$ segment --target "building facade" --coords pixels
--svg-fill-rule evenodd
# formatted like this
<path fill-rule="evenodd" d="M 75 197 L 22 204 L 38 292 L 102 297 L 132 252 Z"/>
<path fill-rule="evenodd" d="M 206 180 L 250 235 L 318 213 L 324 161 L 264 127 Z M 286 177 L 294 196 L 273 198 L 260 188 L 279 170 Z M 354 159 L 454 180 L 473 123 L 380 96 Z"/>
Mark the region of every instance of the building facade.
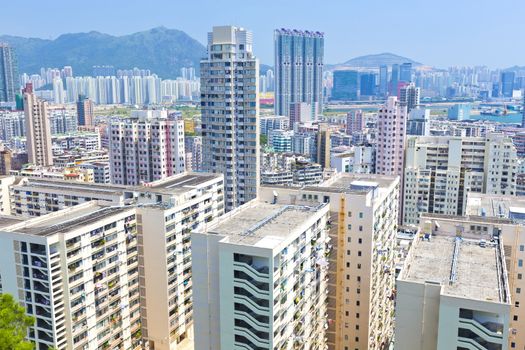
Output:
<path fill-rule="evenodd" d="M 195 320 L 195 332 L 200 335 L 195 339 L 195 348 L 203 350 L 244 348 L 271 349 L 305 349 L 320 350 L 326 348 L 327 302 L 326 294 L 328 262 L 325 255 L 328 245 L 329 208 L 327 204 L 308 206 L 298 206 L 262 203 L 254 201 L 227 214 L 216 223 L 192 234 L 192 248 L 194 253 L 192 265 L 195 284 L 200 287 L 194 290 Z"/>
<path fill-rule="evenodd" d="M 451 215 L 463 215 L 466 207 L 467 196 L 469 192 L 508 195 L 516 195 L 517 161 L 516 151 L 511 139 L 501 134 L 490 134 L 486 138 L 476 137 L 410 137 L 407 142 L 405 175 L 403 223 L 409 225 L 413 225 L 419 222 L 419 214 L 423 212 Z"/>
<path fill-rule="evenodd" d="M 323 77 L 324 55 L 324 33 L 312 31 L 306 31 L 286 29 L 282 28 L 274 31 L 275 58 L 274 62 L 275 72 L 275 114 L 278 115 L 290 116 L 290 105 L 293 103 L 304 102 L 312 106 L 312 115 L 316 115 L 322 113 L 323 107 L 323 89 L 322 85 Z"/>
<path fill-rule="evenodd" d="M 384 175 L 395 175 L 402 176 L 404 171 L 404 153 L 406 133 L 407 115 L 407 107 L 399 102 L 396 97 L 389 97 L 386 104 L 379 110 L 377 121 L 377 130 L 376 137 L 377 141 L 376 156 L 376 173 Z"/>
<path fill-rule="evenodd" d="M 225 174 L 226 209 L 230 210 L 257 197 L 260 174 L 259 106 L 258 95 L 259 64 L 253 53 L 252 47 L 253 43 L 252 33 L 242 28 L 225 26 L 214 27 L 212 32 L 208 33 L 208 58 L 201 61 L 201 102 L 203 153 L 203 171 Z"/>
<path fill-rule="evenodd" d="M 49 166 L 53 165 L 53 157 L 51 139 L 51 134 L 48 111 L 48 106 L 47 102 L 37 97 L 33 92 L 32 86 L 29 83 L 24 90 L 24 109 L 26 124 L 26 134 L 28 159 L 30 163 L 36 166 Z"/>
<path fill-rule="evenodd" d="M 182 119 L 169 117 L 165 118 L 155 117 L 131 118 L 111 123 L 109 128 L 110 136 L 110 159 L 111 183 L 125 185 L 137 185 L 162 179 L 185 171 L 185 158 L 184 123 Z"/>
<path fill-rule="evenodd" d="M 16 96 L 20 89 L 20 87 L 17 61 L 14 49 L 6 43 L 0 43 L 0 102 L 15 102 Z"/>
<path fill-rule="evenodd" d="M 269 203 L 313 206 L 316 203 L 329 203 L 330 213 L 330 240 L 328 294 L 328 348 L 332 350 L 349 349 L 384 349 L 393 337 L 394 289 L 395 276 L 394 269 L 394 251 L 399 199 L 399 178 L 391 176 L 339 174 L 317 186 L 306 186 L 302 188 L 291 188 L 276 186 L 262 186 L 260 200 Z"/>

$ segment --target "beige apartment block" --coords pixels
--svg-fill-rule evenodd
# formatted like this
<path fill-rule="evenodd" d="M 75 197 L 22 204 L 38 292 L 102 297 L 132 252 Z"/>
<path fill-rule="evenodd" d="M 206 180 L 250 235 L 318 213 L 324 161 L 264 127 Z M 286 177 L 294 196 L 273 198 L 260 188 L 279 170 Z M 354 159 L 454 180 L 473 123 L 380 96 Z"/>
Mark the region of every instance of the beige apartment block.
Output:
<path fill-rule="evenodd" d="M 295 188 L 281 186 L 261 187 L 260 201 L 271 203 L 297 205 L 313 205 L 313 203 L 328 203 L 330 210 L 330 243 L 332 247 L 329 257 L 329 292 L 327 340 L 329 349 L 340 350 L 383 349 L 387 348 L 393 336 L 394 297 L 395 271 L 394 253 L 397 224 L 400 185 L 399 178 L 394 176 L 376 175 L 339 174 L 321 185 Z"/>

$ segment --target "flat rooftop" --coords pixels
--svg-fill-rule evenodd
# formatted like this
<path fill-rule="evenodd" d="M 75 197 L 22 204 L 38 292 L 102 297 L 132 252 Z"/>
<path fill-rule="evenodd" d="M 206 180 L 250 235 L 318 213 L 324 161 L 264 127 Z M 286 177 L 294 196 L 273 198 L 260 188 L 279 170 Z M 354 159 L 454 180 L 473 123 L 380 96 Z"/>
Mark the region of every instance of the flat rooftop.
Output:
<path fill-rule="evenodd" d="M 189 191 L 201 184 L 220 177 L 220 174 L 194 173 L 183 173 L 161 180 L 150 183 L 148 186 L 128 186 L 107 184 L 85 183 L 57 180 L 32 178 L 28 178 L 26 182 L 18 185 L 26 189 L 35 188 L 35 191 L 51 190 L 56 190 L 58 189 L 69 192 L 80 192 L 88 194 L 105 194 L 118 196 L 126 192 L 150 192 L 162 194 L 181 194 Z"/>
<path fill-rule="evenodd" d="M 472 193 L 468 195 L 466 210 L 466 216 L 478 216 L 490 218 L 509 219 L 523 220 L 522 216 L 525 216 L 525 197 L 488 195 L 484 194 Z"/>
<path fill-rule="evenodd" d="M 396 176 L 367 174 L 360 174 L 338 173 L 331 178 L 316 186 L 306 186 L 302 189 L 309 191 L 320 191 L 334 193 L 345 193 L 366 194 L 370 191 L 371 187 L 377 188 L 380 192 L 390 187 L 396 180 Z M 287 186 L 265 185 L 264 187 L 285 187 Z"/>
<path fill-rule="evenodd" d="M 64 233 L 76 230 L 80 227 L 91 224 L 116 214 L 133 209 L 133 207 L 110 207 L 97 205 L 95 201 L 80 205 L 43 216 L 31 219 L 3 228 L 6 231 L 38 236 L 50 236 L 59 233 Z"/>
<path fill-rule="evenodd" d="M 226 215 L 214 227 L 209 229 L 207 233 L 223 235 L 228 237 L 228 242 L 245 245 L 250 245 L 269 248 L 275 247 L 284 240 L 300 225 L 310 218 L 314 212 L 321 210 L 322 206 L 313 207 L 311 206 L 303 206 L 272 204 L 260 202 L 255 202 L 249 206 L 243 207 L 238 210 Z"/>
<path fill-rule="evenodd" d="M 456 237 L 434 236 L 429 240 L 419 239 L 405 263 L 404 268 L 399 280 L 421 283 L 430 282 L 443 285 L 442 294 L 485 301 L 507 302 L 507 290 L 506 273 L 498 261 L 505 261 L 496 244 L 487 242 L 485 247 L 480 246 L 480 241 L 462 239 L 458 240 L 459 247 L 455 255 Z"/>

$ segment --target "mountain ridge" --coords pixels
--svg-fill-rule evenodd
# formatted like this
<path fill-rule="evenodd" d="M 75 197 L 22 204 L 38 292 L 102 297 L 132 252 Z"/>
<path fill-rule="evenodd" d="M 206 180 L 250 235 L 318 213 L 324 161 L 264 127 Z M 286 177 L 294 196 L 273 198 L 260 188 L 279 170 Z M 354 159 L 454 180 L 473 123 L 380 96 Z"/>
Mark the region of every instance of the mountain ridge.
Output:
<path fill-rule="evenodd" d="M 76 76 L 83 75 L 91 75 L 93 65 L 111 65 L 118 69 L 130 69 L 136 67 L 150 70 L 165 79 L 179 76 L 180 68 L 192 66 L 198 68 L 200 61 L 206 55 L 206 48 L 199 42 L 182 31 L 163 27 L 156 27 L 149 30 L 118 36 L 94 31 L 79 33 L 70 33 L 62 34 L 54 39 L 29 38 L 9 35 L 0 35 L 0 42 L 7 42 L 15 48 L 19 63 L 19 72 L 38 73 L 41 67 L 55 67 L 60 68 L 66 65 L 72 66 Z"/>

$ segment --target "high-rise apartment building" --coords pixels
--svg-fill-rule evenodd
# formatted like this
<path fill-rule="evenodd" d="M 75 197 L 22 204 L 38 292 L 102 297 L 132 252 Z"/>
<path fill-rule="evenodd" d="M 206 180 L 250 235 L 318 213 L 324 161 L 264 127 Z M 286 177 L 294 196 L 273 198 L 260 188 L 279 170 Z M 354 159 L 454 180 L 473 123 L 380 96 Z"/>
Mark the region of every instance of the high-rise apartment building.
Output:
<path fill-rule="evenodd" d="M 328 294 L 328 322 L 327 337 L 330 350 L 353 349 L 382 349 L 389 344 L 393 334 L 393 325 L 395 277 L 394 254 L 400 187 L 399 179 L 393 176 L 339 174 L 318 186 L 306 186 L 302 188 L 295 188 L 275 186 L 261 187 L 260 200 L 269 203 L 312 206 L 323 203 L 329 203 L 330 211 L 330 240 Z"/>
<path fill-rule="evenodd" d="M 92 100 L 83 95 L 79 95 L 77 103 L 76 102 L 77 107 L 77 111 L 78 125 L 83 126 L 94 126 L 94 106 Z"/>
<path fill-rule="evenodd" d="M 316 162 L 324 168 L 330 168 L 330 163 L 331 141 L 331 132 L 330 125 L 323 123 L 324 124 L 319 124 L 317 134 L 317 151 Z"/>
<path fill-rule="evenodd" d="M 110 140 L 110 159 L 111 183 L 125 185 L 137 185 L 162 179 L 185 171 L 184 121 L 175 115 L 167 115 L 166 110 L 158 116 L 151 116 L 147 113 L 139 113 L 137 117 L 129 118 L 114 122 L 109 126 Z"/>
<path fill-rule="evenodd" d="M 377 118 L 377 132 L 376 136 L 377 140 L 376 159 L 376 173 L 386 175 L 395 175 L 402 176 L 404 169 L 404 153 L 406 132 L 407 116 L 407 106 L 399 102 L 395 96 L 390 96 L 385 105 L 380 108 Z"/>
<path fill-rule="evenodd" d="M 363 112 L 362 110 L 355 110 L 347 113 L 346 124 L 346 132 L 348 135 L 352 135 L 357 132 L 361 132 L 365 127 L 365 122 Z"/>
<path fill-rule="evenodd" d="M 186 171 L 193 171 L 195 172 L 202 171 L 203 164 L 202 143 L 202 136 L 185 136 L 185 141 L 186 163 Z"/>
<path fill-rule="evenodd" d="M 404 224 L 417 224 L 421 213 L 432 213 L 450 215 L 464 215 L 467 196 L 469 192 L 503 195 L 516 195 L 517 158 L 516 151 L 511 139 L 501 134 L 491 134 L 486 137 L 450 137 L 444 136 L 412 137 L 408 138 L 405 160 L 404 181 Z"/>
<path fill-rule="evenodd" d="M 142 283 L 141 287 L 142 323 L 142 335 L 150 349 L 169 350 L 186 349 L 192 345 L 193 331 L 193 291 L 201 286 L 193 284 L 191 266 L 192 254 L 196 251 L 190 247 L 190 231 L 203 229 L 224 213 L 223 176 L 218 174 L 182 174 L 174 177 L 156 182 L 153 186 L 144 188 L 138 199 L 137 215 L 139 222 L 138 233 L 139 243 L 139 260 L 143 266 L 140 272 Z M 153 201 L 157 205 L 145 205 Z"/>
<path fill-rule="evenodd" d="M 201 103 L 203 154 L 203 171 L 225 174 L 226 209 L 230 210 L 257 197 L 260 175 L 259 107 L 258 94 L 259 64 L 252 51 L 253 40 L 251 32 L 244 29 L 230 26 L 213 27 L 213 32 L 208 33 L 208 58 L 201 61 Z"/>
<path fill-rule="evenodd" d="M 151 183 L 146 186 L 126 186 L 76 183 L 47 180 L 26 180 L 11 187 L 13 198 L 12 204 L 15 217 L 35 217 L 46 218 L 61 214 L 60 219 L 52 219 L 58 231 L 63 225 L 69 227 L 71 215 L 67 214 L 71 208 L 84 207 L 95 201 L 101 206 L 116 210 L 120 209 L 133 211 L 137 223 L 138 257 L 141 268 L 139 272 L 141 291 L 140 295 L 142 327 L 141 334 L 138 338 L 143 338 L 151 348 L 166 350 L 184 349 L 191 344 L 193 317 L 190 236 L 192 230 L 202 229 L 224 213 L 224 185 L 223 176 L 218 174 L 193 174 L 185 173 Z M 82 261 L 85 271 L 91 271 L 91 261 Z M 111 239 L 106 234 L 104 243 L 97 243 L 103 245 Z M 107 248 L 105 257 L 110 257 Z"/>
<path fill-rule="evenodd" d="M 397 282 L 396 305 L 396 338 L 395 349 L 427 350 L 466 349 L 509 349 L 508 345 L 511 302 L 504 249 L 500 236 L 489 234 L 482 238 L 465 238 L 460 234 L 433 235 L 424 229 L 422 235 L 415 237 Z"/>
<path fill-rule="evenodd" d="M 414 83 L 411 83 L 407 85 L 400 88 L 399 93 L 399 101 L 407 107 L 407 114 L 413 109 L 420 105 L 420 88 L 416 87 Z"/>
<path fill-rule="evenodd" d="M 5 43 L 0 43 L 0 102 L 15 102 L 16 95 L 19 91 L 20 87 L 18 69 L 16 57 L 14 49 L 9 45 Z"/>
<path fill-rule="evenodd" d="M 523 349 L 525 345 L 525 312 L 523 305 L 525 298 L 522 292 L 525 288 L 523 276 L 525 271 L 525 215 L 525 201 L 519 197 L 469 193 L 465 216 L 447 216 L 436 214 L 422 214 L 420 226 L 423 234 L 459 236 L 469 239 L 485 239 L 484 246 L 495 239 L 503 244 L 504 260 L 498 269 L 486 267 L 486 273 L 493 273 L 504 268 L 507 272 L 506 277 L 503 273 L 500 279 L 507 278 L 510 292 L 510 301 L 511 305 L 509 326 L 495 332 L 495 340 L 503 338 L 509 342 L 499 348 L 504 349 Z M 467 274 L 473 278 L 484 275 L 478 272 L 469 270 Z M 486 335 L 491 333 L 484 332 L 485 336 L 478 339 L 482 341 L 487 340 Z M 478 323 L 485 323 L 484 318 L 477 318 Z M 489 324 L 484 327 L 491 329 L 491 325 Z M 476 291 L 477 287 L 470 290 Z M 485 259 L 485 265 L 489 259 Z"/>
<path fill-rule="evenodd" d="M 324 34 L 320 32 L 283 29 L 276 29 L 274 33 L 275 57 L 275 114 L 289 116 L 290 112 L 290 104 L 300 102 L 304 102 L 309 104 L 313 107 L 317 107 L 317 111 L 312 111 L 312 115 L 322 113 L 323 105 L 323 90 L 322 83 L 323 79 L 324 51 Z"/>
<path fill-rule="evenodd" d="M 53 165 L 53 158 L 51 140 L 51 135 L 48 111 L 48 106 L 47 102 L 39 98 L 33 93 L 33 89 L 31 84 L 27 84 L 24 90 L 24 109 L 26 125 L 27 152 L 29 162 L 37 166 L 49 166 Z"/>
<path fill-rule="evenodd" d="M 218 222 L 192 234 L 192 270 L 195 287 L 194 294 L 195 342 L 195 349 L 205 350 L 220 349 L 326 349 L 325 327 L 328 323 L 327 312 L 327 277 L 328 263 L 325 256 L 328 246 L 329 208 L 328 204 L 295 205 L 271 204 L 254 201 L 220 218 Z"/>
<path fill-rule="evenodd" d="M 58 350 L 87 348 L 111 348 L 140 349 L 140 333 L 141 325 L 137 241 L 137 221 L 135 209 L 130 207 L 102 207 L 92 202 L 37 218 L 2 226 L 0 238 L 1 254 L 0 273 L 2 277 L 1 292 L 13 294 L 22 304 L 28 313 L 36 319 L 35 325 L 30 327 L 27 338 L 36 344 L 37 349 L 53 348 Z"/>

